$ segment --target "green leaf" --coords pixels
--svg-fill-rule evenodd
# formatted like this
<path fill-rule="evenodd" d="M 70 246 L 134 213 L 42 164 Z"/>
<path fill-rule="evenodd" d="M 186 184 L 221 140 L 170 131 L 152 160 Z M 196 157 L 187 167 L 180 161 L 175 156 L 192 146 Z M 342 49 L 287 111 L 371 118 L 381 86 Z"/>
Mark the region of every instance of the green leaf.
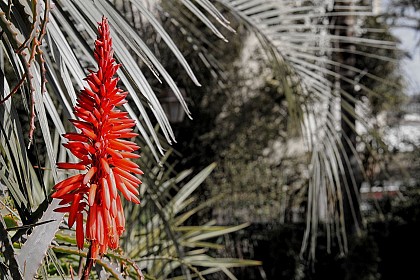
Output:
<path fill-rule="evenodd" d="M 7 215 L 3 217 L 7 230 L 8 229 L 17 227 L 18 225 L 16 218 L 11 215 Z"/>

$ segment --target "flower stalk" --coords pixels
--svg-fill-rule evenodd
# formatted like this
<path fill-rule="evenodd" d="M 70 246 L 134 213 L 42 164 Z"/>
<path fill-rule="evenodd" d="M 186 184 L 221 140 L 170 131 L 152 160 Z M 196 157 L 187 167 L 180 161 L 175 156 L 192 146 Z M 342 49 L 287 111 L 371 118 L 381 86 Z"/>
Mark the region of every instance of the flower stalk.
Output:
<path fill-rule="evenodd" d="M 108 248 L 115 249 L 119 247 L 119 239 L 125 229 L 125 220 L 120 193 L 128 200 L 140 204 L 138 187 L 141 182 L 136 175 L 143 174 L 138 165 L 130 160 L 140 157 L 134 151 L 140 149 L 135 143 L 125 139 L 135 137 L 139 134 L 132 132 L 136 122 L 129 117 L 127 112 L 120 111 L 116 108 L 127 102 L 124 98 L 129 94 L 116 86 L 120 78 L 114 76 L 121 65 L 116 63 L 113 54 L 112 41 L 108 21 L 104 16 L 98 27 L 98 37 L 95 43 L 94 57 L 98 65 L 98 71 L 90 71 L 86 79 L 88 86 L 79 92 L 74 112 L 78 119 L 71 121 L 78 132 L 70 132 L 63 135 L 68 141 L 64 144 L 80 161 L 73 163 L 57 163 L 57 168 L 82 171 L 82 173 L 68 178 L 54 186 L 55 191 L 51 197 L 61 199 L 60 207 L 54 211 L 68 213 L 68 225 L 70 229 L 75 223 L 77 246 L 82 251 L 86 239 L 90 243 L 87 261 L 83 275 L 87 273 L 87 277 L 95 259 L 106 252 Z"/>

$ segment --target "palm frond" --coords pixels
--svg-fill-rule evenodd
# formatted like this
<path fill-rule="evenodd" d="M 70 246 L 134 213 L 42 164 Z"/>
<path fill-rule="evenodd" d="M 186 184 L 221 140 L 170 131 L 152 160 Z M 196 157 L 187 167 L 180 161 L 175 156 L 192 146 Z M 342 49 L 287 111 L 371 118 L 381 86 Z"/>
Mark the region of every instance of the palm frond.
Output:
<path fill-rule="evenodd" d="M 323 215 L 325 224 L 336 223 L 336 236 L 342 249 L 346 251 L 347 245 L 343 209 L 343 198 L 353 188 L 357 188 L 354 179 L 349 181 L 341 179 L 350 171 L 350 177 L 355 178 L 351 173 L 353 167 L 350 163 L 350 157 L 357 157 L 356 153 L 350 155 L 344 151 L 343 145 L 351 144 L 350 150 L 355 151 L 354 143 L 345 142 L 338 136 L 346 134 L 340 127 L 340 118 L 346 122 L 346 114 L 364 124 L 362 117 L 357 115 L 352 104 L 357 103 L 357 98 L 345 89 L 336 86 L 337 81 L 361 88 L 360 94 L 374 94 L 374 90 L 362 85 L 356 77 L 364 75 L 393 87 L 393 83 L 335 58 L 339 55 L 350 53 L 354 55 L 357 51 L 341 48 L 339 44 L 349 44 L 368 47 L 372 50 L 396 48 L 395 42 L 370 38 L 365 38 L 358 33 L 356 21 L 363 21 L 363 17 L 372 16 L 371 7 L 361 4 L 348 4 L 335 8 L 333 2 L 323 1 L 312 1 L 308 2 L 294 1 L 222 0 L 217 1 L 228 8 L 231 13 L 242 20 L 257 37 L 269 58 L 274 63 L 273 67 L 276 77 L 281 83 L 288 102 L 290 120 L 297 126 L 304 137 L 311 155 L 309 168 L 311 176 L 308 188 L 308 200 L 307 227 L 302 249 L 302 255 L 310 242 L 310 256 L 314 257 L 317 231 L 319 220 Z M 374 58 L 380 61 L 391 61 L 388 57 L 363 51 L 358 55 Z M 355 26 L 348 27 L 335 24 L 336 20 L 344 17 L 351 18 Z M 347 28 L 356 28 L 352 35 L 341 35 L 333 30 L 343 30 Z M 341 112 L 337 107 L 337 100 L 341 100 Z M 352 77 L 344 75 L 345 72 L 354 73 Z"/>
<path fill-rule="evenodd" d="M 15 257 L 14 252 L 13 246 L 8 233 L 7 230 L 6 224 L 2 216 L 0 214 L 0 234 L 1 238 L 2 246 L 5 249 L 2 249 L 2 254 L 6 260 L 6 264 L 8 268 L 8 272 L 7 272 L 3 274 L 2 272 L 2 276 L 5 277 L 9 278 L 10 276 L 14 279 L 21 279 L 22 277 L 21 270 L 17 261 Z"/>
<path fill-rule="evenodd" d="M 192 195 L 215 166 L 211 165 L 195 176 L 181 187 L 176 195 L 171 198 L 164 194 L 169 190 L 173 190 L 177 184 L 182 184 L 183 179 L 191 172 L 181 172 L 177 177 L 160 180 L 156 183 L 156 187 L 153 192 L 146 192 L 140 209 L 127 205 L 127 233 L 123 240 L 124 253 L 120 252 L 109 252 L 105 255 L 114 261 L 128 264 L 125 274 L 135 278 L 143 271 L 146 279 L 150 276 L 159 279 L 166 279 L 175 275 L 178 269 L 187 271 L 182 273 L 183 277 L 198 277 L 203 280 L 201 272 L 208 274 L 223 271 L 227 276 L 231 275 L 228 268 L 261 264 L 257 261 L 238 259 L 214 258 L 209 255 L 211 250 L 220 249 L 222 245 L 217 243 L 217 239 L 225 235 L 245 228 L 249 224 L 243 224 L 235 226 L 217 226 L 213 220 L 201 226 L 185 226 L 184 222 L 200 210 L 211 205 L 211 200 L 191 208 L 192 203 L 197 200 Z M 74 230 L 61 229 L 56 235 L 57 246 L 52 247 L 54 251 L 72 256 L 77 255 L 85 258 L 86 253 L 77 251 Z M 120 274 L 112 270 L 112 266 L 104 265 L 104 259 L 99 264 L 117 278 Z M 78 266 L 79 260 L 75 259 L 69 263 L 74 267 Z M 168 201 L 165 207 L 161 205 L 164 201 Z M 157 212 L 156 207 L 162 207 Z M 200 267 L 206 268 L 201 271 Z M 148 185 L 147 190 L 152 187 Z"/>
<path fill-rule="evenodd" d="M 175 82 L 135 30 L 111 2 L 57 1 L 51 10 L 51 1 L 33 1 L 31 7 L 27 1 L 16 1 L 15 5 L 9 6 L 2 1 L 2 15 L 1 22 L 4 33 L 2 44 L 6 52 L 6 57 L 2 56 L 12 68 L 16 79 L 25 83 L 20 96 L 32 122 L 36 120 L 46 148 L 46 157 L 42 160 L 46 171 L 33 176 L 35 173 L 26 153 L 25 136 L 20 126 L 18 118 L 9 95 L 8 80 L 2 74 L 5 84 L 1 99 L 8 98 L 1 107 L 3 117 L 1 125 L 2 133 L 1 181 L 6 184 L 22 219 L 26 219 L 34 211 L 39 222 L 53 220 L 53 224 L 37 226 L 18 253 L 18 262 L 25 267 L 25 277 L 34 277 L 62 220 L 62 215 L 52 211 L 58 206 L 55 201 L 51 202 L 40 220 L 39 218 L 48 203 L 48 194 L 52 185 L 64 175 L 57 173 L 55 162 L 74 158 L 70 153 L 66 155 L 60 147 L 60 135 L 65 133 L 67 124 L 62 117 L 74 118 L 72 110 L 76 100 L 76 92 L 85 85 L 83 78 L 86 72 L 86 67 L 93 65 L 94 59 L 88 43 L 96 39 L 95 24 L 103 14 L 109 17 L 116 36 L 114 42 L 117 58 L 124 66 L 119 72 L 120 78 L 134 101 L 133 105 L 124 105 L 136 124 L 138 129 L 148 147 L 148 151 L 153 154 L 157 162 L 164 150 L 158 133 L 152 123 L 157 122 L 161 131 L 169 143 L 175 139 L 172 129 L 159 101 L 137 62 L 141 59 L 161 83 L 160 76 L 168 84 L 188 114 L 189 110 Z M 168 46 L 194 83 L 199 84 L 189 65 L 170 37 L 151 11 L 140 1 L 131 1 L 134 5 L 151 24 Z M 209 2 L 202 0 L 201 4 L 226 25 L 222 17 Z M 27 257 L 36 261 L 25 264 Z M 33 133 L 33 123 L 29 133 Z M 38 182 L 42 177 L 46 182 Z M 34 48 L 29 48 L 29 44 L 33 44 Z M 40 34 L 35 32 L 40 28 Z M 37 247 L 32 245 L 39 242 Z M 48 87 L 44 86 L 48 80 Z"/>

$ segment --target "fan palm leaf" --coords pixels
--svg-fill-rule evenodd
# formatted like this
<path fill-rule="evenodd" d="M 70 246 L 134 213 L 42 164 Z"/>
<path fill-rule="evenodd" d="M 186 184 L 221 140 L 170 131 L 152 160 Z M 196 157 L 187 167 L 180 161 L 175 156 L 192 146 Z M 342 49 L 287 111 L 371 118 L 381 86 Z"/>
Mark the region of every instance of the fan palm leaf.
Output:
<path fill-rule="evenodd" d="M 359 83 L 356 77 L 366 75 L 391 87 L 396 87 L 391 82 L 337 59 L 337 54 L 355 54 L 383 61 L 398 62 L 393 59 L 370 52 L 341 48 L 340 44 L 350 43 L 354 46 L 367 46 L 370 50 L 385 49 L 396 49 L 395 42 L 362 37 L 357 21 L 362 22 L 364 17 L 372 16 L 372 7 L 356 2 L 342 4 L 329 1 L 292 1 L 218 0 L 217 2 L 228 8 L 230 12 L 244 22 L 260 41 L 260 46 L 265 49 L 268 57 L 274 64 L 273 69 L 277 79 L 281 82 L 288 104 L 290 120 L 306 140 L 306 149 L 311 153 L 309 166 L 310 178 L 308 186 L 307 223 L 302 250 L 303 255 L 310 244 L 310 256 L 314 257 L 317 232 L 321 211 L 326 211 L 326 225 L 331 224 L 342 250 L 346 251 L 347 246 L 344 217 L 343 200 L 350 193 L 352 188 L 357 188 L 352 170 L 353 166 L 349 159 L 354 157 L 359 162 L 355 148 L 340 126 L 340 119 L 350 125 L 355 133 L 356 129 L 348 119 L 347 114 L 366 127 L 366 120 L 356 113 L 354 105 L 359 100 L 343 87 L 336 86 L 337 81 L 362 89 L 359 94 L 375 94 L 374 90 Z M 343 17 L 352 18 L 355 30 L 351 36 L 337 34 L 333 31 L 350 27 L 338 26 L 332 21 Z M 356 218 L 356 207 L 350 203 L 352 218 Z M 343 76 L 344 71 L 354 73 L 353 77 Z M 350 146 L 351 154 L 345 151 L 346 144 Z M 348 172 L 349 178 L 342 180 Z"/>

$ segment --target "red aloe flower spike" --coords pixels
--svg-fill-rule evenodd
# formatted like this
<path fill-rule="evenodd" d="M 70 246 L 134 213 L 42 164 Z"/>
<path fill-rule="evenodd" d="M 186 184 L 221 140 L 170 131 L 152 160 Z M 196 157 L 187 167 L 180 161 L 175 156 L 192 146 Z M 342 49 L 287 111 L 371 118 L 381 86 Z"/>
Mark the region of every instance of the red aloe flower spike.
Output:
<path fill-rule="evenodd" d="M 124 215 L 120 197 L 120 192 L 127 200 L 139 203 L 137 186 L 142 183 L 134 174 L 143 174 L 138 165 L 130 160 L 140 157 L 132 152 L 140 148 L 134 143 L 120 138 L 129 138 L 137 136 L 132 129 L 135 125 L 135 121 L 129 118 L 128 113 L 117 110 L 116 106 L 124 105 L 127 93 L 117 87 L 118 78 L 114 76 L 120 65 L 114 61 L 111 36 L 108 21 L 104 16 L 98 28 L 98 37 L 95 43 L 94 57 L 98 65 L 98 71 L 89 70 L 86 80 L 88 87 L 80 91 L 74 111 L 79 120 L 70 120 L 79 132 L 70 132 L 63 135 L 68 141 L 64 146 L 82 161 L 74 163 L 57 163 L 58 168 L 86 171 L 82 174 L 75 175 L 53 186 L 55 190 L 51 197 L 61 199 L 60 205 L 64 206 L 55 210 L 59 212 L 65 212 L 69 213 L 68 223 L 70 228 L 76 223 L 76 237 L 78 249 L 83 249 L 85 238 L 90 244 L 88 261 L 93 260 L 106 252 L 108 248 L 114 249 L 118 247 L 119 238 L 124 231 L 125 225 Z M 87 263 L 85 268 L 84 277 L 89 274 L 89 267 L 93 264 Z M 87 218 L 85 227 L 84 216 Z"/>

